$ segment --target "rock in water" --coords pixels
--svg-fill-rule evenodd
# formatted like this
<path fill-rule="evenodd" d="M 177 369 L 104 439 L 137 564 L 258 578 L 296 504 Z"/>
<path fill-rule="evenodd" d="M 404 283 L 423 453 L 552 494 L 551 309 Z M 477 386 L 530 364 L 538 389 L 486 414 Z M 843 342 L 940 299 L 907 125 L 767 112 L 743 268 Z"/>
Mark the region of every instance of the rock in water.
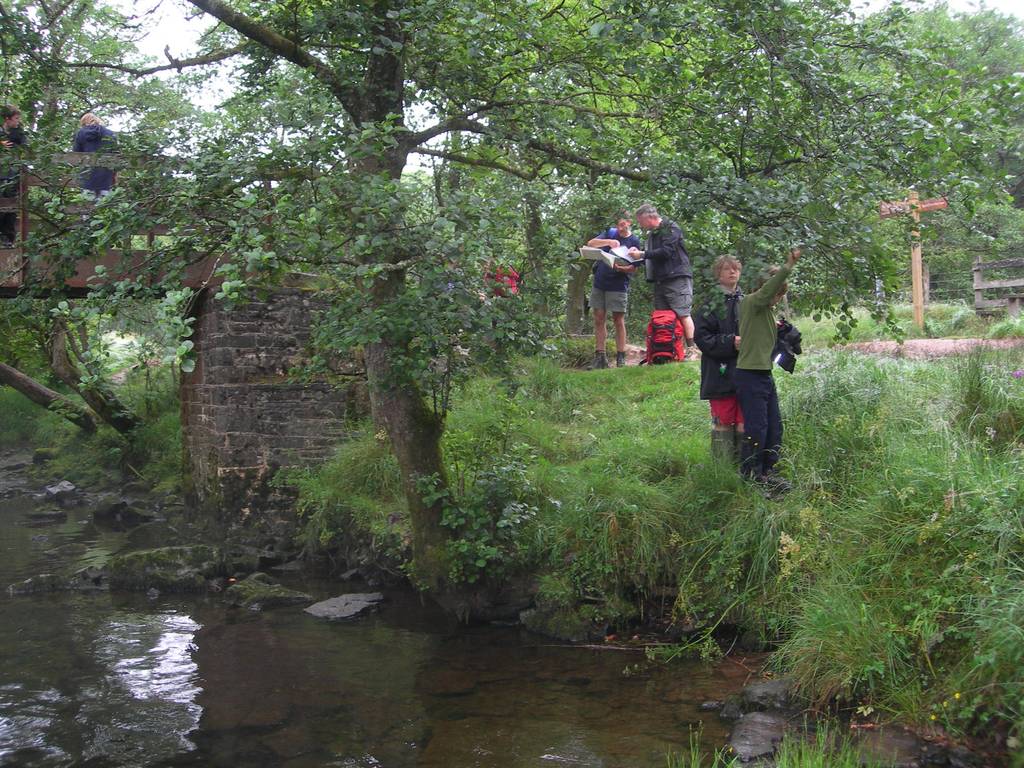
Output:
<path fill-rule="evenodd" d="M 123 530 L 153 521 L 155 517 L 150 513 L 133 506 L 125 499 L 121 499 L 115 502 L 103 501 L 93 512 L 93 518 L 95 523 L 119 530 Z"/>
<path fill-rule="evenodd" d="M 359 593 L 347 594 L 325 600 L 314 604 L 306 608 L 305 612 L 317 617 L 332 620 L 340 620 L 352 618 L 376 607 L 384 598 L 383 594 L 377 592 L 373 593 Z"/>
<path fill-rule="evenodd" d="M 275 581 L 265 574 L 257 572 L 228 588 L 225 594 L 226 600 L 231 604 L 256 611 L 300 603 L 307 603 L 312 597 L 307 594 L 286 588 Z"/>
<path fill-rule="evenodd" d="M 792 681 L 782 678 L 751 683 L 742 690 L 741 695 L 745 711 L 782 710 L 788 709 L 791 704 Z"/>
<path fill-rule="evenodd" d="M 74 484 L 66 480 L 63 480 L 53 485 L 45 487 L 45 494 L 47 498 L 52 500 L 62 507 L 66 506 L 76 501 L 78 489 Z"/>
<path fill-rule="evenodd" d="M 743 716 L 735 726 L 730 736 L 728 744 L 731 752 L 742 764 L 770 757 L 774 754 L 786 731 L 786 719 L 782 714 L 774 712 L 753 712 Z"/>
<path fill-rule="evenodd" d="M 223 564 L 219 551 L 207 545 L 169 547 L 135 552 L 113 557 L 108 566 L 111 586 L 116 589 L 124 589 L 144 591 L 154 587 L 163 592 L 205 591 L 208 579 L 223 574 Z"/>

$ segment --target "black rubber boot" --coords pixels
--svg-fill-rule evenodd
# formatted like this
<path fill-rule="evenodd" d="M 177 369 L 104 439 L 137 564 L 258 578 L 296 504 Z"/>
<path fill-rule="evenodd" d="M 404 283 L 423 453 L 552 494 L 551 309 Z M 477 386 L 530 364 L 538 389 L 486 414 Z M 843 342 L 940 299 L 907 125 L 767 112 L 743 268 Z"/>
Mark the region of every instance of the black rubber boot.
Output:
<path fill-rule="evenodd" d="M 596 351 L 593 363 L 591 367 L 593 370 L 604 369 L 608 369 L 608 363 L 606 353 L 601 351 Z"/>
<path fill-rule="evenodd" d="M 761 473 L 762 455 L 761 447 L 748 435 L 744 434 L 740 444 L 740 472 L 744 477 L 752 479 L 759 477 Z"/>
<path fill-rule="evenodd" d="M 625 352 L 616 352 L 616 367 L 624 367 L 626 364 L 626 359 Z"/>

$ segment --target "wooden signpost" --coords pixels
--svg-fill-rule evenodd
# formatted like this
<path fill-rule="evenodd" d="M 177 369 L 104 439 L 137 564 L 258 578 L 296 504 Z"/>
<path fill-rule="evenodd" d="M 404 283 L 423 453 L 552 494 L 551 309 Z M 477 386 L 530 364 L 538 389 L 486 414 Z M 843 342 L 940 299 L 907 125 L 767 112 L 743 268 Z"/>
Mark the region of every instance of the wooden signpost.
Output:
<path fill-rule="evenodd" d="M 880 217 L 884 219 L 910 213 L 917 225 L 920 221 L 920 213 L 948 208 L 948 200 L 944 197 L 920 201 L 916 190 L 910 190 L 907 200 L 893 201 L 884 201 L 880 203 Z M 924 321 L 924 293 L 922 255 L 919 229 L 915 226 L 912 231 L 911 258 L 912 294 L 914 322 L 919 329 L 923 329 Z"/>

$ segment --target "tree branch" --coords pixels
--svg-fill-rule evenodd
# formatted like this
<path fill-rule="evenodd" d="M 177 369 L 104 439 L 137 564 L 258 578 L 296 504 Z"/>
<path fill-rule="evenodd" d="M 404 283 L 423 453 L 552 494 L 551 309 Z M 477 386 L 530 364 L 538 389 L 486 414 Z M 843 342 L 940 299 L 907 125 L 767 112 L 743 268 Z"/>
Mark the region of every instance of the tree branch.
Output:
<path fill-rule="evenodd" d="M 176 59 L 171 55 L 169 46 L 165 47 L 164 53 L 170 63 L 146 68 L 136 68 L 123 65 L 91 62 L 67 62 L 66 66 L 74 68 L 107 69 L 115 70 L 138 76 L 148 76 L 162 71 L 173 70 L 181 71 L 188 67 L 207 65 L 228 59 L 244 51 L 246 45 L 242 44 L 231 48 L 187 59 Z"/>
<path fill-rule="evenodd" d="M 439 123 L 407 136 L 405 140 L 408 146 L 413 147 L 447 132 L 461 129 L 472 116 L 505 108 L 535 106 L 548 106 L 563 107 L 577 113 L 584 113 L 603 118 L 624 118 L 628 119 L 641 118 L 642 114 L 635 112 L 608 112 L 574 102 L 567 99 L 525 99 L 488 102 L 443 119 Z M 576 96 L 595 94 L 580 93 Z"/>
<path fill-rule="evenodd" d="M 325 63 L 302 48 L 294 41 L 284 36 L 267 26 L 231 8 L 221 0 L 188 0 L 191 4 L 216 18 L 248 39 L 260 44 L 272 52 L 308 71 L 336 97 L 354 121 L 358 122 L 360 113 L 360 99 L 357 91 L 341 80 L 335 72 Z"/>
<path fill-rule="evenodd" d="M 425 155 L 439 158 L 466 165 L 502 171 L 527 181 L 537 179 L 537 170 L 524 171 L 509 164 L 494 160 L 488 160 L 481 158 L 475 158 L 455 153 L 425 148 L 418 148 L 410 150 L 415 154 Z"/>
<path fill-rule="evenodd" d="M 535 139 L 504 135 L 499 131 L 480 122 L 453 117 L 449 122 L 449 128 L 492 137 L 504 141 L 521 144 L 550 158 L 555 158 L 591 170 L 635 181 L 646 182 L 651 180 L 651 172 L 613 166 L 549 142 Z M 703 175 L 679 170 L 676 175 L 697 181 L 703 181 Z M 419 152 L 418 148 L 411 151 Z"/>

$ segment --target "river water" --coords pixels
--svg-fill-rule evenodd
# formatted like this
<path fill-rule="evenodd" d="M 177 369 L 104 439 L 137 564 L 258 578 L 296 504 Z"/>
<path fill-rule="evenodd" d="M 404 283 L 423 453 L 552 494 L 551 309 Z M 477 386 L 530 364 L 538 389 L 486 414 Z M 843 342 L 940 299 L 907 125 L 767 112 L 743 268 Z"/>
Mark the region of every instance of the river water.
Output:
<path fill-rule="evenodd" d="M 698 712 L 700 701 L 720 698 L 741 686 L 748 672 L 735 664 L 658 666 L 645 663 L 642 653 L 568 646 L 510 627 L 463 628 L 407 592 L 394 591 L 378 613 L 343 624 L 324 623 L 293 607 L 255 613 L 225 606 L 219 595 L 189 596 L 65 592 L 18 596 L 6 594 L 7 585 L 41 573 L 101 563 L 111 554 L 163 540 L 167 532 L 157 522 L 127 534 L 99 529 L 84 510 L 69 509 L 66 520 L 39 520 L 32 516 L 55 508 L 23 493 L 0 499 L 0 705 L 0 766 L 221 766 L 472 767 L 580 766 L 665 767 L 667 755 L 687 748 L 689 729 L 703 719 L 704 743 L 721 746 L 727 734 L 716 716 Z M 345 587 L 322 581 L 288 582 L 320 599 L 346 591 Z"/>

